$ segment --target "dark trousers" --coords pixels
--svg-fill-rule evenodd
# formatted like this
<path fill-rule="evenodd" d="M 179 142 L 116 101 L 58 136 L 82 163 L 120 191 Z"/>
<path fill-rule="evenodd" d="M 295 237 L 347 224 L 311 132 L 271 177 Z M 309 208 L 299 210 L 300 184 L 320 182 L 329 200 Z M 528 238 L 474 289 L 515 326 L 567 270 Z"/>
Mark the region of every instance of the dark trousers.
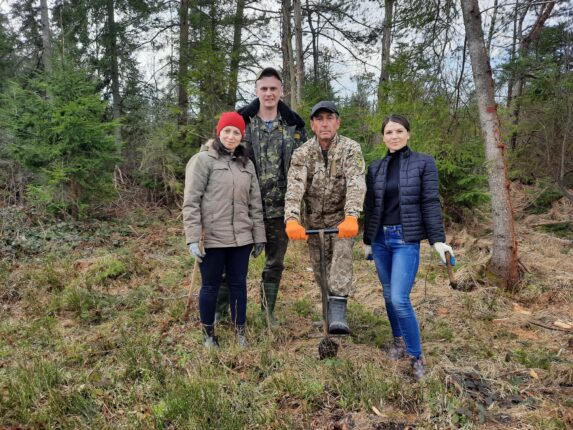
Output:
<path fill-rule="evenodd" d="M 265 247 L 265 264 L 262 275 L 263 282 L 279 284 L 281 279 L 284 268 L 284 258 L 287 250 L 288 242 L 288 236 L 286 235 L 284 218 L 273 218 L 271 219 L 265 219 L 265 229 L 267 241 Z"/>
<path fill-rule="evenodd" d="M 246 285 L 249 258 L 252 248 L 252 244 L 239 247 L 221 248 L 207 248 L 205 257 L 200 265 L 202 284 L 199 296 L 199 307 L 201 323 L 205 325 L 213 325 L 217 302 L 217 297 L 223 273 L 226 273 L 226 280 L 229 290 L 231 313 L 232 321 L 237 325 L 244 325 L 246 318 L 247 292 Z"/>
<path fill-rule="evenodd" d="M 287 250 L 288 242 L 288 236 L 286 235 L 285 226 L 283 218 L 264 219 L 267 242 L 265 246 L 265 264 L 262 275 L 262 283 L 268 283 L 279 284 L 281 279 L 284 268 L 284 258 Z M 226 284 L 225 275 L 223 275 L 223 283 L 219 291 L 218 302 L 218 312 L 223 314 L 227 311 L 228 297 L 229 296 Z"/>

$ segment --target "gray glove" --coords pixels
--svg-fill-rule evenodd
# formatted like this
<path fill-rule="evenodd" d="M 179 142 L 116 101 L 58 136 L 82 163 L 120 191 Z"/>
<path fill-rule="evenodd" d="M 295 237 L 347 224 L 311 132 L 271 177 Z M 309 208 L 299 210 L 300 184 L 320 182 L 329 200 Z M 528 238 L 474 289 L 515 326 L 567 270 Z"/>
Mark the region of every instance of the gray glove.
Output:
<path fill-rule="evenodd" d="M 373 260 L 373 257 L 371 245 L 364 245 L 364 249 L 365 259 L 370 261 Z"/>
<path fill-rule="evenodd" d="M 202 252 L 199 247 L 199 243 L 193 243 L 189 244 L 189 251 L 198 262 L 200 263 L 202 262 L 202 258 L 205 256 L 205 252 Z"/>
<path fill-rule="evenodd" d="M 251 253 L 251 255 L 253 258 L 257 258 L 265 248 L 265 243 L 255 243 L 253 249 Z"/>

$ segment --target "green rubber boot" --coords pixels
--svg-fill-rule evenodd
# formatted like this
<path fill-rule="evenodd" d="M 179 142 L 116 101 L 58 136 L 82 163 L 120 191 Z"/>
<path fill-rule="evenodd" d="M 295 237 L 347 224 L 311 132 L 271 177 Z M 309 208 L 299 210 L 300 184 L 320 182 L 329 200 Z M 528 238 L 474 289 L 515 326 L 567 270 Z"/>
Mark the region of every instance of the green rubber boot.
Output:
<path fill-rule="evenodd" d="M 271 283 L 261 282 L 261 309 L 266 315 L 268 323 L 272 328 L 276 328 L 278 324 L 274 316 L 274 311 L 279 288 L 279 284 L 275 283 Z"/>

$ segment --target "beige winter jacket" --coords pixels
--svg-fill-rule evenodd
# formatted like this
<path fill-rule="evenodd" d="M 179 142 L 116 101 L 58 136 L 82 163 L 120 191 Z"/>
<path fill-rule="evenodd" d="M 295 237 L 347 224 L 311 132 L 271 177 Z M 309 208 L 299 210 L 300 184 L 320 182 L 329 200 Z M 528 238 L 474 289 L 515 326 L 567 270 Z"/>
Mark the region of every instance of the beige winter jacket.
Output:
<path fill-rule="evenodd" d="M 254 243 L 265 243 L 266 241 L 260 190 L 254 166 L 250 160 L 244 168 L 236 157 L 227 154 L 221 155 L 212 147 L 212 141 L 209 141 L 201 150 L 190 159 L 186 167 L 183 211 L 183 220 L 187 244 L 198 242 L 203 234 L 205 248 L 217 248 L 242 246 Z M 239 146 L 236 151 L 245 149 Z"/>

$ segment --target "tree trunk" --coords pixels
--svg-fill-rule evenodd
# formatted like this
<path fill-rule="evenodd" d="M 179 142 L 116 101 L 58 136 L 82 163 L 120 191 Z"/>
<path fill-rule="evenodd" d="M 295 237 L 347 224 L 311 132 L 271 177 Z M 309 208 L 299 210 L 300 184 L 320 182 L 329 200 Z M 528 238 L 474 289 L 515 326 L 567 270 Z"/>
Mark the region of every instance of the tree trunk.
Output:
<path fill-rule="evenodd" d="M 241 37 L 244 18 L 244 14 L 245 0 L 238 0 L 236 12 L 234 19 L 233 42 L 230 59 L 230 64 L 229 85 L 227 95 L 227 103 L 230 109 L 234 109 L 237 101 L 238 78 L 241 50 Z"/>
<path fill-rule="evenodd" d="M 491 45 L 493 37 L 495 31 L 495 27 L 498 10 L 498 0 L 494 1 L 493 9 L 493 13 L 491 23 L 489 28 L 487 41 L 486 48 L 488 55 L 489 56 L 491 49 Z"/>
<path fill-rule="evenodd" d="M 42 43 L 43 47 L 42 60 L 44 67 L 45 71 L 49 73 L 51 72 L 52 48 L 50 29 L 49 9 L 48 8 L 47 0 L 40 0 L 41 12 L 42 34 Z"/>
<path fill-rule="evenodd" d="M 295 102 L 291 107 L 296 111 L 302 102 L 302 93 L 304 82 L 304 63 L 303 54 L 302 31 L 302 19 L 301 0 L 293 0 L 295 36 L 296 46 L 296 81 Z"/>
<path fill-rule="evenodd" d="M 292 64 L 294 60 L 292 50 L 292 38 L 290 14 L 291 8 L 291 0 L 282 0 L 282 27 L 281 42 L 283 62 L 283 86 L 284 98 L 290 103 L 294 97 L 295 85 L 293 85 L 294 75 Z"/>
<path fill-rule="evenodd" d="M 117 37 L 115 21 L 114 0 L 107 0 L 106 4 L 107 12 L 108 38 L 108 52 L 110 59 L 111 68 L 110 72 L 112 99 L 112 116 L 115 121 L 119 121 L 121 116 L 120 97 L 119 72 L 118 60 Z M 116 145 L 119 146 L 121 142 L 121 127 L 117 124 L 114 135 Z"/>
<path fill-rule="evenodd" d="M 314 27 L 312 16 L 312 12 L 308 0 L 306 2 L 307 18 L 312 39 L 312 47 L 313 69 L 313 78 L 315 82 L 318 78 L 319 74 L 319 65 L 318 42 L 318 29 Z"/>
<path fill-rule="evenodd" d="M 513 32 L 510 56 L 511 72 L 508 80 L 507 89 L 507 107 L 510 107 L 513 99 L 513 88 L 516 76 L 515 65 L 515 61 L 517 53 L 518 40 L 521 38 L 522 32 L 523 21 L 530 5 L 526 4 L 524 11 L 520 16 L 520 7 L 522 6 L 519 0 L 516 0 L 514 9 L 513 24 Z M 531 3 L 531 0 L 527 1 Z"/>
<path fill-rule="evenodd" d="M 504 287 L 511 289 L 517 285 L 519 279 L 516 241 L 512 206 L 509 193 L 510 183 L 507 176 L 507 168 L 504 156 L 504 145 L 501 139 L 499 119 L 497 113 L 494 95 L 494 85 L 489 58 L 485 48 L 479 5 L 477 0 L 461 0 L 462 11 L 474 79 L 477 100 L 481 127 L 484 138 L 488 175 L 488 179 L 492 202 L 493 234 L 492 254 L 489 269 L 493 274 L 500 278 Z"/>
<path fill-rule="evenodd" d="M 381 58 L 381 71 L 378 86 L 378 111 L 382 111 L 387 101 L 387 95 L 383 88 L 384 84 L 388 81 L 389 76 L 388 71 L 388 67 L 390 63 L 391 33 L 392 34 L 393 9 L 395 0 L 386 0 L 384 4 L 385 8 L 385 13 L 383 31 L 382 49 Z"/>
<path fill-rule="evenodd" d="M 512 120 L 513 130 L 510 141 L 510 145 L 511 149 L 515 149 L 517 145 L 517 140 L 518 134 L 516 130 L 519 124 L 519 120 L 521 104 L 520 99 L 525 83 L 525 71 L 523 67 L 519 67 L 514 77 L 512 92 Z M 550 16 L 555 5 L 555 1 L 550 1 L 543 5 L 541 12 L 531 30 L 524 38 L 521 33 L 521 27 L 519 35 L 521 38 L 519 49 L 519 58 L 527 57 L 531 44 L 538 38 L 545 23 Z M 522 25 L 523 20 L 522 18 L 520 25 Z"/>
<path fill-rule="evenodd" d="M 188 79 L 189 47 L 189 4 L 188 0 L 181 0 L 180 5 L 179 17 L 180 21 L 179 26 L 179 59 L 178 82 L 178 100 L 179 114 L 177 120 L 178 125 L 186 125 L 188 118 L 188 98 L 187 89 Z"/>

